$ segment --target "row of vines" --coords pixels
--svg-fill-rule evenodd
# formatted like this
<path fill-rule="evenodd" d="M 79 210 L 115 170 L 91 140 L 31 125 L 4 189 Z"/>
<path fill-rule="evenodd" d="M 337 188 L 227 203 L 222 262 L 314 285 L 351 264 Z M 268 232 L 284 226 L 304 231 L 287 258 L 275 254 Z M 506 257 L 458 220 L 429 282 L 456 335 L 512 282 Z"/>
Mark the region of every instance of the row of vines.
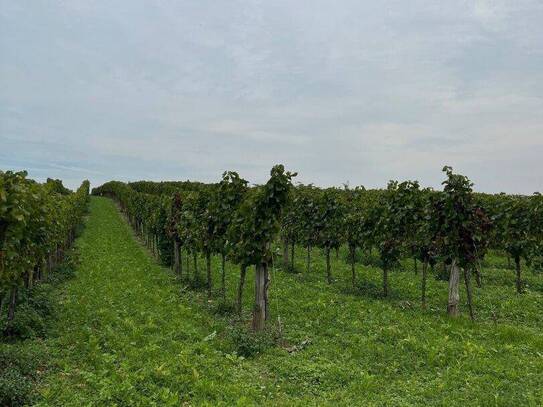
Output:
<path fill-rule="evenodd" d="M 330 255 L 342 246 L 348 247 L 352 273 L 352 285 L 356 284 L 356 254 L 378 253 L 382 272 L 383 296 L 388 296 L 390 275 L 406 257 L 421 265 L 420 283 L 422 308 L 426 306 L 426 282 L 430 271 L 438 267 L 446 272 L 449 283 L 447 311 L 451 316 L 459 313 L 459 287 L 461 280 L 465 284 L 470 315 L 473 320 L 471 280 L 473 275 L 478 286 L 483 285 L 480 264 L 489 249 L 504 251 L 516 264 L 516 289 L 520 295 L 523 290 L 521 260 L 537 269 L 543 252 L 543 198 L 539 193 L 532 196 L 491 195 L 474 193 L 469 179 L 447 167 L 443 169 L 445 176 L 442 191 L 421 187 L 417 181 L 390 182 L 385 190 L 367 190 L 362 187 L 321 189 L 310 185 L 292 185 L 293 175 L 279 165 L 273 168 L 266 184 L 252 187 L 235 172 L 224 172 L 221 182 L 214 184 L 183 182 L 139 182 L 127 184 L 113 181 L 93 190 L 94 194 L 112 197 L 117 201 L 135 231 L 142 237 L 159 260 L 173 268 L 178 275 L 188 279 L 189 265 L 193 262 L 193 281 L 205 281 L 208 296 L 212 296 L 214 283 L 210 257 L 217 255 L 221 258 L 220 296 L 225 297 L 225 260 L 239 264 L 240 273 L 235 305 L 240 313 L 246 272 L 253 265 L 255 270 L 255 291 L 252 326 L 254 330 L 262 330 L 268 318 L 269 269 L 274 257 L 273 246 L 281 242 L 283 269 L 294 269 L 293 261 L 296 248 L 303 248 L 306 254 L 306 271 L 310 272 L 312 250 L 317 247 L 323 250 L 326 260 L 326 279 L 330 284 L 334 281 Z M 200 277 L 197 259 L 201 254 L 206 260 L 206 277 Z"/>
<path fill-rule="evenodd" d="M 46 279 L 51 270 L 63 261 L 66 252 L 73 244 L 77 228 L 81 223 L 87 208 L 90 184 L 85 180 L 76 192 L 72 192 L 62 186 L 59 180 L 48 179 L 46 183 L 40 184 L 28 178 L 26 172 L 0 171 L 0 320 L 7 322 L 5 326 L 8 331 L 16 313 L 17 300 L 23 290 L 30 290 L 36 282 Z"/>

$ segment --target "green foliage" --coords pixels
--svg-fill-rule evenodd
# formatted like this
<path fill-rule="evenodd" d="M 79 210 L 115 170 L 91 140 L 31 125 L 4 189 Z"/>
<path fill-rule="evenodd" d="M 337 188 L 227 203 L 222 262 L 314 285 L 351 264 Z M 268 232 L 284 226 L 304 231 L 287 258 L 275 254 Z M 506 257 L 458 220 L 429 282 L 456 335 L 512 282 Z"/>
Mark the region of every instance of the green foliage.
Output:
<path fill-rule="evenodd" d="M 62 264 L 56 267 L 48 277 L 48 282 L 38 284 L 30 289 L 20 291 L 19 305 L 14 318 L 9 324 L 10 336 L 1 338 L 0 343 L 0 405 L 19 406 L 30 404 L 36 397 L 36 388 L 47 364 L 52 364 L 49 358 L 48 349 L 45 345 L 49 325 L 56 315 L 56 305 L 58 301 L 58 284 L 73 276 L 75 263 L 73 251 Z M 0 330 L 4 330 L 7 323 L 5 314 L 0 319 Z"/>
<path fill-rule="evenodd" d="M 218 185 L 216 193 L 214 197 L 212 211 L 216 220 L 214 224 L 215 228 L 214 233 L 216 240 L 216 251 L 219 253 L 227 253 L 227 248 L 228 230 L 234 219 L 235 214 L 247 192 L 247 186 L 248 182 L 240 177 L 236 172 L 224 172 L 221 182 Z"/>
<path fill-rule="evenodd" d="M 332 404 L 367 405 L 397 404 L 538 405 L 542 399 L 539 376 L 543 341 L 540 334 L 543 285 L 541 275 L 531 274 L 525 277 L 525 296 L 512 296 L 507 289 L 514 277 L 495 248 L 522 255 L 523 267 L 533 270 L 542 256 L 542 195 L 527 197 L 474 195 L 470 180 L 445 166 L 444 191 L 422 190 L 417 182 L 391 182 L 386 190 L 323 190 L 310 186 L 291 187 L 292 175 L 277 165 L 265 185 L 250 188 L 236 173 L 225 173 L 220 184 L 138 182 L 131 184 L 112 182 L 94 190 L 95 194 L 115 197 L 131 225 L 163 264 L 171 264 L 172 241 L 177 239 L 201 266 L 201 254 L 227 252 L 229 260 L 246 265 L 272 262 L 280 224 L 286 239 L 309 247 L 338 248 L 343 254 L 331 262 L 338 279 L 332 287 L 321 283 L 325 260 L 318 252 L 313 259 L 316 272 L 299 275 L 272 272 L 274 291 L 270 309 L 279 331 L 256 335 L 248 332 L 243 320 L 231 322 L 231 305 L 202 297 L 199 293 L 183 289 L 181 296 L 172 276 L 154 262 L 135 243 L 110 201 L 93 198 L 90 224 L 81 241 L 82 257 L 77 280 L 69 283 L 53 338 L 49 342 L 59 365 L 41 389 L 44 405 L 86 405 L 275 404 L 283 405 Z M 28 275 L 51 250 L 66 245 L 66 231 L 73 240 L 74 226 L 84 208 L 77 196 L 84 196 L 89 184 L 76 193 L 64 196 L 26 179 L 26 174 L 2 173 L 0 188 L 0 236 L 2 240 L 2 290 L 24 286 Z M 447 283 L 431 279 L 427 284 L 428 308 L 417 308 L 419 286 L 410 272 L 396 274 L 394 295 L 384 299 L 374 294 L 379 270 L 371 260 L 378 251 L 381 269 L 402 268 L 411 257 L 433 264 L 454 259 L 464 268 L 485 260 L 485 288 L 473 288 L 478 298 L 479 322 L 475 327 L 462 318 L 454 322 L 443 317 Z M 18 292 L 20 311 L 11 323 L 11 330 L 30 338 L 42 335 L 52 308 L 45 283 L 30 290 Z M 0 373 L 0 389 L 17 403 L 29 402 L 27 384 L 34 379 L 23 358 L 20 366 L 4 361 L 10 368 Z M 359 284 L 347 284 L 350 265 L 344 264 L 343 245 L 362 249 Z M 239 268 L 227 261 L 226 299 L 234 296 Z M 244 290 L 253 290 L 254 280 L 250 273 Z M 304 260 L 295 257 L 295 266 Z"/>
<path fill-rule="evenodd" d="M 321 196 L 317 204 L 318 208 L 317 225 L 318 234 L 317 239 L 317 243 L 319 246 L 329 250 L 340 246 L 343 240 L 344 223 L 345 215 L 345 209 L 339 196 L 339 191 L 331 189 L 327 189 Z"/>
<path fill-rule="evenodd" d="M 283 209 L 287 202 L 291 185 L 291 178 L 295 175 L 285 171 L 281 164 L 272 168 L 268 182 L 263 186 L 251 189 L 251 193 L 246 194 L 247 182 L 233 172 L 225 172 L 220 183 L 181 191 L 176 189 L 173 197 L 166 195 L 157 195 L 140 192 L 128 185 L 113 181 L 93 190 L 93 194 L 110 196 L 117 200 L 135 231 L 142 236 L 153 253 L 163 264 L 172 265 L 172 257 L 178 259 L 179 252 L 172 256 L 173 248 L 177 251 L 182 246 L 191 254 L 195 263 L 193 281 L 189 283 L 194 289 L 200 286 L 200 274 L 196 259 L 199 253 L 203 253 L 206 259 L 206 282 L 208 297 L 212 297 L 213 291 L 211 261 L 212 254 L 219 253 L 223 262 L 227 256 L 244 267 L 252 264 L 259 265 L 272 263 L 271 246 L 278 232 Z M 222 268 L 221 283 L 221 291 L 224 298 L 225 273 Z M 152 190 L 152 184 L 147 183 L 144 190 Z M 267 305 L 267 289 L 262 297 Z M 261 317 L 259 327 L 263 326 L 264 318 Z M 177 262 L 176 268 L 179 272 L 181 263 Z"/>
<path fill-rule="evenodd" d="M 49 342 L 58 367 L 50 371 L 39 390 L 43 398 L 38 405 L 316 405 L 513 405 L 538 406 L 543 396 L 540 377 L 543 340 L 541 333 L 543 297 L 541 275 L 528 273 L 526 295 L 516 297 L 509 290 L 513 277 L 502 254 L 492 250 L 487 253 L 484 288 L 474 288 L 478 298 L 479 320 L 475 326 L 462 317 L 454 321 L 445 317 L 446 283 L 431 279 L 428 283 L 428 308 L 422 311 L 416 304 L 419 298 L 418 286 L 411 273 L 396 273 L 394 295 L 385 300 L 351 288 L 348 265 L 343 260 L 346 247 L 342 246 L 339 259 L 331 258 L 338 279 L 334 285 L 323 283 L 324 257 L 317 251 L 314 257 L 315 273 L 291 274 L 276 270 L 273 278 L 272 317 L 281 316 L 281 346 L 271 346 L 275 336 L 252 337 L 245 327 L 246 314 L 232 329 L 231 315 L 221 317 L 216 314 L 215 300 L 210 304 L 206 296 L 189 290 L 180 291 L 177 282 L 168 270 L 157 265 L 135 241 L 111 201 L 93 197 L 90 218 L 80 243 L 81 259 L 76 279 L 68 282 L 60 314 L 53 328 L 54 336 Z M 362 287 L 377 287 L 379 283 L 378 267 L 359 265 Z M 227 262 L 227 298 L 234 297 L 239 266 Z M 245 289 L 247 294 L 253 290 L 253 275 L 249 273 Z M 305 259 L 300 255 L 295 258 L 295 264 L 300 267 Z M 245 295 L 245 306 L 251 303 L 251 296 Z M 252 357 L 240 357 L 241 350 Z M 216 257 L 212 266 L 219 267 Z"/>
<path fill-rule="evenodd" d="M 11 290 L 0 293 L 3 311 L 7 305 L 12 293 L 16 293 L 14 305 L 17 305 L 17 313 L 13 308 L 13 314 L 0 313 L 0 382 L 0 406 L 18 406 L 27 405 L 34 401 L 35 389 L 47 357 L 47 349 L 43 346 L 48 324 L 53 316 L 53 307 L 57 294 L 53 286 L 73 275 L 75 260 L 74 252 L 64 253 L 60 258 L 56 252 L 57 260 L 61 262 L 48 263 L 54 268 L 45 275 L 38 274 L 34 280 L 26 278 L 25 282 L 28 286 L 21 285 L 13 292 L 14 283 L 7 280 L 5 270 L 13 270 L 17 260 L 16 256 L 8 257 L 4 264 L 4 282 Z M 5 189 L 6 193 L 4 203 L 13 204 L 23 208 L 31 208 L 32 201 L 41 198 L 55 198 L 50 201 L 46 199 L 39 201 L 39 205 L 45 205 L 38 214 L 30 212 L 27 214 L 39 217 L 31 220 L 17 220 L 26 224 L 7 224 L 4 240 L 4 251 L 9 249 L 11 233 L 19 227 L 22 240 L 17 247 L 25 250 L 25 244 L 33 250 L 26 249 L 26 253 L 41 256 L 49 255 L 47 249 L 61 247 L 65 250 L 72 244 L 77 226 L 86 210 L 88 194 L 88 182 L 84 183 L 77 193 L 64 196 L 50 190 L 47 184 L 43 188 L 37 184 L 25 182 L 24 173 L 19 177 L 15 177 L 17 184 Z M 25 265 L 35 264 L 42 267 L 45 274 L 45 258 L 25 259 Z M 5 221 L 9 219 L 9 213 L 13 213 L 15 208 L 9 206 L 2 216 Z M 34 190 L 34 196 L 25 195 L 25 186 L 30 185 Z M 2 174 L 4 181 L 13 174 Z M 30 241 L 38 235 L 42 240 Z M 65 216 L 61 219 L 54 219 L 56 215 Z M 35 227 L 40 231 L 33 235 Z M 62 205 L 61 209 L 53 204 Z M 37 277 L 43 277 L 40 282 Z"/>
<path fill-rule="evenodd" d="M 543 271 L 543 195 L 536 193 L 530 199 L 530 223 L 529 228 L 530 232 L 530 253 L 528 256 L 529 263 L 532 263 L 534 270 Z"/>
<path fill-rule="evenodd" d="M 54 193 L 57 193 L 61 195 L 68 195 L 72 193 L 72 191 L 67 188 L 63 186 L 62 180 L 58 179 L 47 178 L 46 182 L 44 186 L 50 191 Z"/>
<path fill-rule="evenodd" d="M 234 346 L 234 351 L 236 354 L 245 358 L 251 358 L 265 351 L 275 345 L 275 341 L 270 331 L 256 332 L 250 331 L 243 327 L 236 325 L 229 327 L 229 337 L 232 341 Z"/>
<path fill-rule="evenodd" d="M 96 189 L 96 193 L 108 193 L 117 198 L 133 225 L 164 264 L 171 264 L 172 243 L 175 238 L 191 253 L 221 254 L 240 264 L 248 265 L 271 259 L 270 247 L 276 236 L 276 226 L 280 222 L 282 245 L 301 244 L 307 248 L 307 270 L 310 268 L 311 247 L 322 247 L 326 253 L 346 242 L 349 248 L 353 285 L 355 280 L 355 269 L 352 259 L 358 257 L 357 250 L 362 249 L 362 256 L 371 256 L 372 250 L 377 249 L 380 267 L 384 271 L 403 267 L 400 260 L 406 256 L 422 262 L 424 267 L 433 266 L 439 275 L 443 269 L 439 263 L 449 263 L 455 260 L 461 267 L 473 269 L 482 261 L 489 249 L 505 249 L 514 257 L 516 252 L 537 269 L 543 262 L 542 249 L 541 196 L 519 197 L 500 195 L 474 194 L 469 179 L 445 167 L 446 178 L 443 191 L 421 189 L 417 181 L 390 182 L 386 190 L 367 190 L 361 187 L 352 190 L 320 189 L 311 185 L 289 188 L 282 198 L 281 211 L 267 219 L 266 189 L 269 185 L 251 188 L 235 173 L 225 173 L 220 184 L 206 184 L 186 182 L 140 182 L 127 185 L 113 182 Z M 177 207 L 171 209 L 175 198 Z"/>
<path fill-rule="evenodd" d="M 294 207 L 294 216 L 298 221 L 298 225 L 296 229 L 298 230 L 299 241 L 306 247 L 313 247 L 317 245 L 319 236 L 319 209 L 318 202 L 321 191 L 311 185 L 305 186 L 301 185 L 297 187 L 297 192 L 295 196 Z"/>
<path fill-rule="evenodd" d="M 213 308 L 197 292 L 185 291 L 181 295 L 173 275 L 153 261 L 134 239 L 111 201 L 94 197 L 91 203 L 91 215 L 79 244 L 81 256 L 77 277 L 68 284 L 58 318 L 51 328 L 50 348 L 55 360 L 55 365 L 39 389 L 42 399 L 37 405 L 152 405 L 177 406 L 183 403 L 225 405 L 255 399 L 258 390 L 249 382 L 253 372 L 246 371 L 242 365 L 243 359 L 234 353 L 235 344 L 227 335 L 227 325 L 213 313 Z"/>
<path fill-rule="evenodd" d="M 374 239 L 381 258 L 382 267 L 385 269 L 391 269 L 397 267 L 403 250 L 409 243 L 409 239 L 412 230 L 411 225 L 416 217 L 414 213 L 414 195 L 416 195 L 419 187 L 417 182 L 407 181 L 403 183 L 391 181 L 388 186 L 380 198 L 379 204 L 373 207 L 371 216 L 375 225 L 374 234 Z"/>
<path fill-rule="evenodd" d="M 34 397 L 33 389 L 40 373 L 41 365 L 46 357 L 43 347 L 38 344 L 28 342 L 22 345 L 4 344 L 0 343 L 0 405 L 5 406 L 20 406 L 27 405 L 33 401 Z"/>
<path fill-rule="evenodd" d="M 492 219 L 496 226 L 495 231 L 497 240 L 500 244 L 501 248 L 508 252 L 514 258 L 518 258 L 522 257 L 529 260 L 535 249 L 541 241 L 541 222 L 540 218 L 541 212 L 537 204 L 537 194 L 532 197 L 510 196 L 503 195 L 500 200 L 496 202 Z"/>
<path fill-rule="evenodd" d="M 16 299 L 16 294 L 23 285 L 31 287 L 34 282 L 46 268 L 53 255 L 58 261 L 75 239 L 76 230 L 86 212 L 89 190 L 89 182 L 85 180 L 75 193 L 68 193 L 57 180 L 50 180 L 44 186 L 26 178 L 27 172 L 0 171 L 0 299 L 8 295 Z M 9 302 L 8 319 L 13 319 L 15 303 Z"/>
<path fill-rule="evenodd" d="M 285 171 L 283 165 L 278 165 L 272 168 L 268 182 L 263 186 L 253 189 L 245 201 L 241 204 L 232 221 L 228 236 L 232 257 L 236 263 L 247 265 L 257 265 L 263 263 L 271 264 L 272 258 L 271 245 L 279 230 L 282 211 L 287 202 L 292 177 L 296 175 Z"/>
<path fill-rule="evenodd" d="M 345 187 L 345 193 L 343 195 L 345 211 L 344 220 L 344 237 L 348 247 L 352 250 L 351 257 L 354 255 L 354 250 L 357 248 L 366 246 L 365 229 L 368 226 L 363 223 L 367 217 L 366 208 L 364 197 L 365 190 L 362 188 L 358 188 L 351 190 Z"/>
<path fill-rule="evenodd" d="M 443 183 L 444 189 L 437 203 L 438 211 L 437 223 L 439 232 L 438 241 L 441 255 L 446 258 L 457 261 L 460 267 L 467 268 L 474 265 L 476 261 L 480 256 L 479 249 L 486 247 L 487 234 L 490 228 L 490 221 L 482 209 L 478 207 L 472 193 L 472 184 L 467 177 L 454 173 L 450 167 L 444 167 L 443 170 L 448 177 Z"/>
<path fill-rule="evenodd" d="M 39 311 L 26 301 L 20 301 L 13 320 L 9 321 L 3 315 L 3 327 L 0 323 L 0 328 L 5 333 L 9 328 L 9 333 L 11 338 L 27 339 L 44 336 L 45 332 L 45 321 Z"/>

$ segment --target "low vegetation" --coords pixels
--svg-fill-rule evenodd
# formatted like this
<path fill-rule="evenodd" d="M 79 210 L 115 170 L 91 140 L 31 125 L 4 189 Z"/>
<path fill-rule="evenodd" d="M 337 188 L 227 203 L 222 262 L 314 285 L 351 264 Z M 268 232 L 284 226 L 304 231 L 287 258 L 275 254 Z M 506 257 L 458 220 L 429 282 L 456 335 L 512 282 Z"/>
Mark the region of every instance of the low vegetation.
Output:
<path fill-rule="evenodd" d="M 235 172 L 225 172 L 220 183 L 169 182 L 107 183 L 95 189 L 84 230 L 81 224 L 89 206 L 87 181 L 74 193 L 52 178 L 42 185 L 26 178 L 26 173 L 0 172 L 0 405 L 339 405 L 543 405 L 543 314 L 543 197 L 476 194 L 469 179 L 446 166 L 442 191 L 421 187 L 417 181 L 391 182 L 382 190 L 319 188 L 309 185 L 292 186 L 295 175 L 279 165 L 272 168 L 269 180 L 262 186 L 251 186 Z"/>
<path fill-rule="evenodd" d="M 364 258 L 364 264 L 357 261 L 357 284 L 353 288 L 347 247 L 341 246 L 338 257 L 331 255 L 333 285 L 326 281 L 325 253 L 314 249 L 311 272 L 305 272 L 305 257 L 300 249 L 294 260 L 294 270 L 282 271 L 278 247 L 273 249 L 274 258 L 270 268 L 272 291 L 268 329 L 262 334 L 250 333 L 253 273 L 247 274 L 242 317 L 223 305 L 220 286 L 215 288 L 209 300 L 205 282 L 193 291 L 191 282 L 158 265 L 137 241 L 110 199 L 92 198 L 90 219 L 78 245 L 82 255 L 76 278 L 68 282 L 61 303 L 62 312 L 53 327 L 54 337 L 47 342 L 55 364 L 40 391 L 43 405 L 132 404 L 176 406 L 184 402 L 196 405 L 324 405 L 392 405 L 465 404 L 474 405 L 540 405 L 542 398 L 543 337 L 542 333 L 543 281 L 540 275 L 527 271 L 524 295 L 510 294 L 516 278 L 505 257 L 492 251 L 483 264 L 484 288 L 473 287 L 479 321 L 473 324 L 466 315 L 451 320 L 442 309 L 447 300 L 447 282 L 428 276 L 426 310 L 420 309 L 418 280 L 413 278 L 412 261 L 403 261 L 390 280 L 390 294 L 383 298 L 377 252 Z M 226 302 L 235 301 L 239 267 L 226 261 Z M 219 277 L 220 256 L 212 256 L 213 277 Z M 197 256 L 198 267 L 205 267 L 205 256 Z"/>

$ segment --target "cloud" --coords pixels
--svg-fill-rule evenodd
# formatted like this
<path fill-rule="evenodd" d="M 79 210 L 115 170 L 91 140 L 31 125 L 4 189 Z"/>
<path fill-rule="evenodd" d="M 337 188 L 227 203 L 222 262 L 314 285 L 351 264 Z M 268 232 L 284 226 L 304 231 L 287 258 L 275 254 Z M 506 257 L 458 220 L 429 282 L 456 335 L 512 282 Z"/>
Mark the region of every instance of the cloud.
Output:
<path fill-rule="evenodd" d="M 283 0 L 268 2 L 241 0 L 229 2 L 130 1 L 104 2 L 70 1 L 0 2 L 0 168 L 23 167 L 37 178 L 65 178 L 73 188 L 85 177 L 95 184 L 111 179 L 180 179 L 217 180 L 225 169 L 237 170 L 251 182 L 264 182 L 273 163 L 281 162 L 300 174 L 298 180 L 324 185 L 338 185 L 346 181 L 373 187 L 384 186 L 389 179 L 418 179 L 424 184 L 440 187 L 442 165 L 449 164 L 471 177 L 479 190 L 529 193 L 542 189 L 542 161 L 543 97 L 543 6 L 538 0 L 456 2 L 404 1 L 376 2 L 348 0 L 333 2 L 322 0 L 294 2 Z"/>

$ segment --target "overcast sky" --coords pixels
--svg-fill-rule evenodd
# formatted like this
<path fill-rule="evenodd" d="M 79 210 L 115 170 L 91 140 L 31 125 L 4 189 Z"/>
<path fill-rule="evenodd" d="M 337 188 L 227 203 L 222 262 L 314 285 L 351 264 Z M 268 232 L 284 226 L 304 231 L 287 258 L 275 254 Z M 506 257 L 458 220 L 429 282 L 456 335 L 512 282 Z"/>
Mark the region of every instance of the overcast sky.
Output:
<path fill-rule="evenodd" d="M 33 179 L 62 178 L 72 188 L 87 177 L 95 186 L 108 180 L 184 180 L 217 181 L 224 170 L 235 170 L 252 182 L 265 182 L 272 164 L 281 163 L 299 174 L 298 181 L 325 186 L 343 184 L 383 187 L 389 179 L 419 179 L 423 185 L 438 187 L 443 177 L 440 169 L 446 164 L 469 176 L 478 191 L 528 193 L 543 189 L 543 0 L 435 1 L 291 0 L 183 1 L 0 0 L 0 169 L 27 169 Z"/>

